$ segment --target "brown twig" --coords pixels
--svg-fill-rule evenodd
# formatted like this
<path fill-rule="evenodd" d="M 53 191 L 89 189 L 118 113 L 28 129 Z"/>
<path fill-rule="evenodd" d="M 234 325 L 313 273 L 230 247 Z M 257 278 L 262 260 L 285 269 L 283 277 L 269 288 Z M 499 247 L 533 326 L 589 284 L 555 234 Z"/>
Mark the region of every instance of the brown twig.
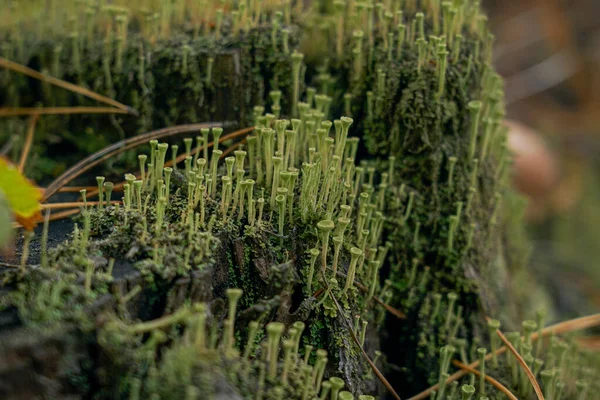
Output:
<path fill-rule="evenodd" d="M 518 398 L 507 388 L 495 379 L 486 374 L 484 378 L 487 381 L 493 386 L 499 390 L 504 394 L 511 400 L 518 400 Z M 476 376 L 480 376 L 481 372 L 457 360 L 452 360 L 452 364 L 464 371 L 475 374 Z M 451 383 L 449 379 L 446 384 Z"/>
<path fill-rule="evenodd" d="M 113 107 L 41 107 L 37 108 L 0 108 L 0 117 L 9 117 L 33 115 L 62 115 L 85 114 L 128 114 L 129 111 Z"/>
<path fill-rule="evenodd" d="M 0 67 L 8 69 L 31 77 L 65 89 L 82 95 L 95 100 L 112 106 L 134 115 L 138 115 L 138 112 L 132 108 L 117 101 L 92 91 L 71 83 L 46 75 L 27 67 L 4 58 L 0 56 Z"/>
<path fill-rule="evenodd" d="M 542 329 L 542 336 L 546 336 L 552 333 L 559 334 L 586 329 L 600 325 L 600 313 L 565 321 Z M 407 400 L 419 400 L 426 399 L 431 393 L 439 388 L 439 384 L 435 384 Z M 447 382 L 451 382 L 461 378 L 468 374 L 464 369 L 451 375 Z M 507 351 L 507 346 L 500 346 L 494 354 L 499 355 Z M 477 368 L 479 364 L 479 360 L 478 360 L 468 365 L 472 368 Z M 537 331 L 532 334 L 532 340 L 537 340 L 539 335 Z M 486 362 L 493 357 L 493 353 L 489 353 L 485 358 Z"/>
<path fill-rule="evenodd" d="M 35 114 L 30 116 L 29 121 L 26 137 L 26 141 L 22 150 L 21 156 L 18 167 L 18 171 L 21 173 L 23 172 L 32 144 L 36 126 L 39 116 Z"/>

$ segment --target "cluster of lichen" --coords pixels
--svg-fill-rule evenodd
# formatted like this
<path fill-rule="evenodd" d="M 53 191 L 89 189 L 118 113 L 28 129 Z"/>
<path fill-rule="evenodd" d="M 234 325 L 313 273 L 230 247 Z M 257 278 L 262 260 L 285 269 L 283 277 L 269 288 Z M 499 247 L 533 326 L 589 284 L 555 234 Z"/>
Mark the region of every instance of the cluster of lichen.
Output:
<path fill-rule="evenodd" d="M 340 390 L 344 387 L 344 381 L 336 377 L 324 379 L 328 353 L 322 349 L 316 350 L 316 362 L 312 366 L 309 360 L 312 353 L 312 345 L 305 346 L 304 357 L 299 353 L 300 343 L 305 324 L 299 320 L 286 330 L 284 323 L 272 322 L 265 325 L 266 337 L 262 331 L 259 321 L 251 321 L 247 328 L 247 339 L 242 353 L 238 347 L 234 334 L 237 303 L 243 292 L 239 289 L 228 289 L 228 318 L 223 321 L 223 333 L 219 336 L 216 329 L 207 329 L 207 304 L 201 303 L 184 307 L 170 317 L 160 321 L 125 325 L 120 321 L 109 322 L 100 334 L 100 341 L 106 347 L 118 350 L 125 345 L 133 347 L 134 337 L 150 332 L 150 339 L 136 349 L 137 365 L 131 370 L 131 378 L 124 387 L 130 399 L 149 398 L 173 399 L 177 398 L 196 399 L 223 396 L 230 398 L 243 398 L 280 400 L 284 398 L 310 399 L 319 396 L 324 399 L 330 396 L 334 399 L 353 399 L 352 393 Z M 160 362 L 156 362 L 155 355 L 160 345 L 169 339 L 162 329 L 175 324 L 185 325 L 184 335 L 178 335 L 173 344 L 163 351 Z M 360 400 L 373 400 L 373 396 L 361 395 Z M 212 324 L 219 323 L 213 319 Z"/>
<path fill-rule="evenodd" d="M 192 149 L 191 140 L 185 140 L 186 156 L 183 166 L 166 166 L 169 145 L 150 141 L 150 156 L 139 155 L 140 169 L 138 176 L 126 174 L 122 202 L 112 205 L 113 185 L 98 176 L 98 206 L 85 208 L 82 217 L 83 228 L 76 227 L 71 241 L 54 250 L 44 266 L 59 269 L 64 275 L 79 270 L 84 279 L 84 286 L 92 299 L 101 292 L 106 292 L 106 276 L 111 277 L 115 258 L 132 262 L 152 282 L 188 275 L 191 271 L 215 268 L 218 258 L 229 251 L 223 244 L 237 238 L 247 241 L 252 254 L 250 262 L 229 273 L 229 285 L 243 287 L 253 299 L 244 303 L 252 309 L 271 288 L 282 296 L 291 296 L 295 285 L 304 294 L 300 312 L 290 313 L 291 304 L 287 304 L 288 318 L 323 322 L 319 331 L 310 330 L 307 341 L 327 347 L 334 360 L 345 357 L 352 374 L 357 374 L 363 362 L 351 341 L 343 335 L 348 327 L 338 321 L 355 320 L 355 334 L 364 345 L 368 321 L 373 319 L 372 301 L 379 291 L 379 270 L 391 245 L 380 246 L 384 215 L 378 209 L 384 207 L 386 186 L 373 187 L 374 171 L 365 173 L 354 165 L 358 141 L 347 136 L 353 119 L 345 117 L 333 122 L 326 120 L 320 94 L 300 105 L 302 118 L 290 120 L 276 119 L 274 114 L 263 115 L 264 107 L 255 107 L 255 134 L 247 137 L 248 150 L 238 150 L 221 162 L 223 151 L 218 148 L 222 128 L 212 128 L 213 149 L 209 159 L 200 156 L 200 148 Z M 268 266 L 292 262 L 291 270 L 279 280 L 275 268 L 268 269 L 262 283 L 257 281 L 256 257 L 262 252 Z M 93 257 L 99 257 L 106 262 L 97 272 Z M 210 131 L 205 130 L 197 143 L 207 143 Z M 336 308 L 333 295 L 343 304 L 343 309 Z M 123 295 L 122 304 L 138 293 Z M 172 146 L 172 159 L 177 158 L 178 147 Z M 255 248 L 256 239 L 263 241 L 263 249 Z M 352 390 L 365 386 L 360 382 L 355 382 Z M 314 99 L 319 99 L 317 108 L 312 108 Z M 37 293 L 37 287 L 22 291 Z M 341 326 L 333 329 L 335 317 Z M 335 139 L 329 136 L 331 127 L 335 132 Z M 205 146 L 202 156 L 209 155 Z M 281 311 L 285 304 L 276 304 Z"/>
<path fill-rule="evenodd" d="M 184 139 L 185 162 L 166 165 L 178 157 L 179 146 L 151 141 L 149 155 L 138 155 L 139 173 L 126 175 L 122 201 L 113 202 L 115 185 L 98 176 L 99 206 L 85 208 L 71 240 L 52 252 L 40 268 L 10 277 L 22 286 L 5 302 L 17 305 L 28 325 L 41 327 L 75 321 L 79 328 L 96 335 L 114 370 L 106 375 L 116 378 L 118 396 L 197 398 L 218 386 L 230 385 L 243 396 L 310 398 L 325 388 L 319 375 L 343 375 L 351 393 L 375 393 L 374 377 L 361 353 L 362 346 L 373 359 L 380 345 L 388 360 L 403 369 L 390 380 L 400 393 L 412 394 L 427 383 L 441 383 L 436 399 L 459 398 L 458 383 L 445 387 L 451 356 L 457 351 L 464 364 L 486 354 L 479 343 L 489 341 L 492 351 L 499 346 L 495 335 L 485 336 L 485 313 L 502 318 L 510 328 L 517 320 L 506 271 L 522 266 L 522 245 L 504 234 L 519 231 L 518 211 L 507 183 L 510 161 L 501 121 L 503 117 L 501 81 L 490 66 L 491 40 L 477 1 L 404 1 L 388 3 L 341 1 L 319 3 L 309 9 L 287 2 L 264 9 L 261 2 L 229 4 L 209 5 L 203 18 L 183 1 L 168 2 L 160 15 L 142 11 L 135 2 L 130 8 L 82 6 L 73 10 L 89 19 L 67 39 L 58 35 L 46 46 L 51 73 L 106 93 L 139 109 L 141 117 L 119 125 L 127 134 L 159 125 L 228 118 L 255 129 L 234 152 L 219 148 L 223 129 L 202 130 L 196 140 Z M 554 338 L 544 372 L 527 336 L 532 324 L 526 323 L 523 342 L 516 333 L 508 335 L 546 383 L 546 392 L 555 394 L 580 371 L 568 370 L 561 342 Z M 493 375 L 526 398 L 533 394 L 510 355 L 505 364 L 493 358 Z M 40 39 L 17 35 L 18 41 L 3 48 L 19 60 L 31 59 L 23 51 L 44 54 L 39 47 L 23 45 Z M 221 320 L 225 288 L 242 288 L 237 326 L 234 311 Z M 144 275 L 144 284 L 129 288 L 116 284 L 115 266 Z M 478 399 L 497 397 L 482 381 L 476 386 L 473 374 L 459 397 L 469 399 L 478 386 Z M 18 106 L 24 81 L 11 83 L 7 100 Z M 383 306 L 390 304 L 407 314 L 406 320 L 386 316 Z M 254 347 L 261 323 L 267 325 L 267 345 Z M 91 317 L 106 311 L 110 322 L 97 330 Z M 141 296 L 149 315 L 136 315 L 133 303 Z M 99 133 L 112 128 L 106 121 L 94 120 Z M 239 63 L 241 83 L 228 76 Z M 288 325 L 280 361 L 278 344 L 284 329 Z M 208 336 L 203 329 L 206 310 L 210 310 Z M 174 343 L 165 350 L 165 329 Z M 364 143 L 348 135 L 350 126 Z M 245 340 L 244 356 L 235 348 Z M 282 373 L 290 367 L 288 386 Z M 71 51 L 63 53 L 64 39 Z"/>

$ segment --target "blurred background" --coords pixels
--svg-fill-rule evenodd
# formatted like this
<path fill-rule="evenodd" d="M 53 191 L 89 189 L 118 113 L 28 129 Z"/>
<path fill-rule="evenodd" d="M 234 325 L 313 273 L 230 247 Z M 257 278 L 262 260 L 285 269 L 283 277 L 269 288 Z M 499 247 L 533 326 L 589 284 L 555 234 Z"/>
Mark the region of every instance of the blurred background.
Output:
<path fill-rule="evenodd" d="M 560 314 L 553 317 L 562 319 L 600 311 L 600 17 L 600 0 L 483 0 L 482 3 L 488 14 L 492 29 L 496 36 L 495 63 L 497 70 L 506 79 L 507 116 L 511 130 L 510 146 L 515 154 L 515 185 L 528 197 L 529 203 L 526 216 L 533 241 L 530 264 L 535 274 L 550 291 L 550 301 L 554 302 Z M 527 282 L 523 282 L 523 290 L 527 290 Z"/>

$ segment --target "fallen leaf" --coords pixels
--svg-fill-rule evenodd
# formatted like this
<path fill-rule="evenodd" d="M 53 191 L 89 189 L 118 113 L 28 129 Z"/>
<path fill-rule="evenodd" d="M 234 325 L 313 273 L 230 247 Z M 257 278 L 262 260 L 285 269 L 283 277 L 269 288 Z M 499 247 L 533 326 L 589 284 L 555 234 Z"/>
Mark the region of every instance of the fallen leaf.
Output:
<path fill-rule="evenodd" d="M 2 192 L 5 199 L 17 222 L 21 224 L 26 230 L 33 230 L 38 222 L 41 220 L 41 211 L 40 201 L 43 195 L 38 188 L 18 171 L 17 167 L 4 158 L 0 158 L 0 192 Z"/>

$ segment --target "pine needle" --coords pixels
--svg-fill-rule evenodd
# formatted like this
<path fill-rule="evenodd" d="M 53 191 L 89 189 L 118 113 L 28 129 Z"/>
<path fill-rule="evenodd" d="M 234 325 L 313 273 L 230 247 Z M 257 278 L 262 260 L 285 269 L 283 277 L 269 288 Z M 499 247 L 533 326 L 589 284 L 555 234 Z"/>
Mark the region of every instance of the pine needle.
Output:
<path fill-rule="evenodd" d="M 388 312 L 394 316 L 399 319 L 406 319 L 406 314 L 403 312 L 387 304 L 377 296 L 373 296 L 373 300 L 374 300 L 380 305 Z M 354 286 L 355 286 L 364 292 L 368 292 L 369 289 L 364 285 L 356 280 L 355 279 Z M 336 276 L 339 276 L 345 279 L 348 276 L 341 271 L 336 271 Z M 333 272 L 333 271 L 329 266 L 327 269 Z"/>
<path fill-rule="evenodd" d="M 245 139 L 241 141 L 233 144 L 224 150 L 223 153 L 220 158 L 222 159 L 224 158 L 232 152 L 236 150 L 238 148 L 244 143 L 245 143 Z"/>
<path fill-rule="evenodd" d="M 50 215 L 50 219 L 48 220 L 53 221 L 63 219 L 73 215 L 77 214 L 81 211 L 81 207 L 78 208 L 64 211 L 56 213 Z"/>
<path fill-rule="evenodd" d="M 386 309 L 386 311 L 393 315 L 399 319 L 406 319 L 406 314 L 399 310 L 383 302 L 379 297 L 375 296 L 372 297 L 375 301 Z"/>
<path fill-rule="evenodd" d="M 64 186 L 66 187 L 62 187 L 59 191 L 61 193 L 79 193 L 84 189 L 87 191 L 97 189 L 97 186 Z"/>
<path fill-rule="evenodd" d="M 82 202 L 63 202 L 51 203 L 41 204 L 41 209 L 52 209 L 50 210 L 59 209 L 65 209 L 77 207 L 82 207 L 86 204 L 89 206 L 97 205 L 99 201 L 87 201 L 86 203 Z M 120 201 L 111 201 L 111 204 L 120 204 Z M 103 200 L 103 204 L 105 203 Z"/>
<path fill-rule="evenodd" d="M 510 342 L 499 329 L 496 332 L 496 333 L 504 343 L 507 348 L 511 351 L 518 361 L 518 362 L 523 369 L 533 386 L 537 396 L 538 400 L 544 400 L 544 396 L 540 386 L 531 370 L 525 361 Z"/>
<path fill-rule="evenodd" d="M 35 115 L 62 115 L 85 114 L 128 114 L 129 112 L 120 108 L 110 107 L 39 107 L 37 108 L 0 108 L 0 117 L 9 117 Z"/>
<path fill-rule="evenodd" d="M 54 221 L 63 219 L 79 213 L 81 210 L 81 208 L 75 208 L 77 209 L 73 209 L 55 213 L 50 214 L 49 221 Z M 16 222 L 14 222 L 11 226 L 15 229 L 22 228 L 22 225 Z"/>
<path fill-rule="evenodd" d="M 66 171 L 52 182 L 47 188 L 43 198 L 44 201 L 48 199 L 71 181 L 92 168 L 110 158 L 146 143 L 150 140 L 162 138 L 190 132 L 199 131 L 200 129 L 215 126 L 221 126 L 221 124 L 213 123 L 202 123 L 198 124 L 194 124 L 175 126 L 153 131 L 120 141 L 109 146 L 85 158 Z"/>
<path fill-rule="evenodd" d="M 255 127 L 248 127 L 230 133 L 225 135 L 221 136 L 218 143 L 222 143 L 228 140 L 237 138 L 241 136 L 245 136 L 254 131 Z M 176 162 L 177 163 L 184 161 L 187 156 L 185 153 L 177 157 Z M 198 146 L 191 151 L 191 153 L 200 152 L 205 147 L 201 146 Z M 172 166 L 173 162 L 174 161 L 170 160 L 164 164 L 166 166 Z M 210 142 L 206 147 L 210 148 L 214 146 L 214 142 Z M 222 158 L 226 155 L 227 149 L 226 149 L 220 158 Z M 229 147 L 230 149 L 233 145 Z"/>
<path fill-rule="evenodd" d="M 600 336 L 588 336 L 590 337 L 585 337 L 577 338 L 576 341 L 579 346 L 587 350 L 594 351 L 600 351 Z"/>
<path fill-rule="evenodd" d="M 553 333 L 558 334 L 582 330 L 600 325 L 600 313 L 587 316 L 566 321 L 553 325 L 547 327 L 542 330 L 542 336 L 546 336 Z M 407 400 L 422 400 L 428 398 L 430 393 L 440 388 L 438 383 L 415 395 Z M 469 373 L 465 370 L 460 370 L 450 376 L 447 382 L 449 383 L 461 378 Z M 501 346 L 494 354 L 499 355 L 507 351 L 507 346 Z M 477 368 L 479 364 L 479 360 L 469 364 L 469 368 Z M 535 331 L 532 335 L 532 340 L 538 339 L 539 333 Z M 492 357 L 492 353 L 488 353 L 484 360 L 489 361 Z"/>
<path fill-rule="evenodd" d="M 235 131 L 223 136 L 219 139 L 219 143 L 242 136 L 244 136 L 248 134 L 254 130 L 254 127 L 250 127 Z M 184 153 L 176 158 L 176 163 L 183 162 L 188 155 Z M 96 187 L 95 189 L 87 192 L 86 197 L 92 197 L 98 193 L 98 189 Z M 125 182 L 120 183 L 115 185 L 112 191 L 122 189 Z M 199 146 L 191 150 L 192 154 L 199 151 L 203 150 L 203 146 Z M 173 160 L 168 160 L 170 161 L 165 162 L 165 167 L 169 167 L 173 165 Z M 209 148 L 213 146 L 215 142 L 210 142 L 208 145 Z M 136 178 L 140 179 L 141 175 L 139 174 L 135 174 Z M 224 152 L 221 157 L 222 158 L 227 154 Z M 147 139 L 143 142 L 145 143 L 151 139 Z"/>
<path fill-rule="evenodd" d="M 97 101 L 107 104 L 125 111 L 127 113 L 138 115 L 137 111 L 130 107 L 107 97 L 77 85 L 49 76 L 22 65 L 6 59 L 0 56 L 0 67 L 2 67 L 31 77 L 82 95 Z"/>
<path fill-rule="evenodd" d="M 600 313 L 574 319 L 566 321 L 544 328 L 541 335 L 546 336 L 552 334 L 561 334 L 585 329 L 598 326 L 600 325 Z M 534 332 L 532 335 L 532 339 L 535 340 L 538 338 L 538 333 Z"/>
<path fill-rule="evenodd" d="M 24 169 L 31 147 L 35 130 L 36 125 L 40 115 L 32 115 L 29 119 L 28 129 L 27 130 L 26 139 L 21 155 L 18 167 L 19 172 L 22 173 Z"/>
<path fill-rule="evenodd" d="M 327 280 L 323 269 L 319 269 L 321 273 L 322 277 L 328 293 L 330 293 L 332 299 L 344 323 L 347 327 L 351 337 L 355 344 L 359 349 L 369 365 L 382 384 L 383 384 L 391 395 L 397 400 L 401 400 L 400 396 L 398 395 L 389 382 L 371 360 L 362 346 L 353 329 L 353 327 L 346 317 L 339 303 L 333 294 Z"/>
<path fill-rule="evenodd" d="M 518 398 L 507 388 L 498 381 L 487 374 L 486 373 L 484 379 L 500 391 L 507 397 L 511 400 L 518 400 Z M 480 371 L 469 366 L 457 360 L 453 360 L 452 364 L 466 372 L 475 374 L 478 378 L 481 374 Z M 450 383 L 450 378 L 446 383 L 446 384 Z"/>

